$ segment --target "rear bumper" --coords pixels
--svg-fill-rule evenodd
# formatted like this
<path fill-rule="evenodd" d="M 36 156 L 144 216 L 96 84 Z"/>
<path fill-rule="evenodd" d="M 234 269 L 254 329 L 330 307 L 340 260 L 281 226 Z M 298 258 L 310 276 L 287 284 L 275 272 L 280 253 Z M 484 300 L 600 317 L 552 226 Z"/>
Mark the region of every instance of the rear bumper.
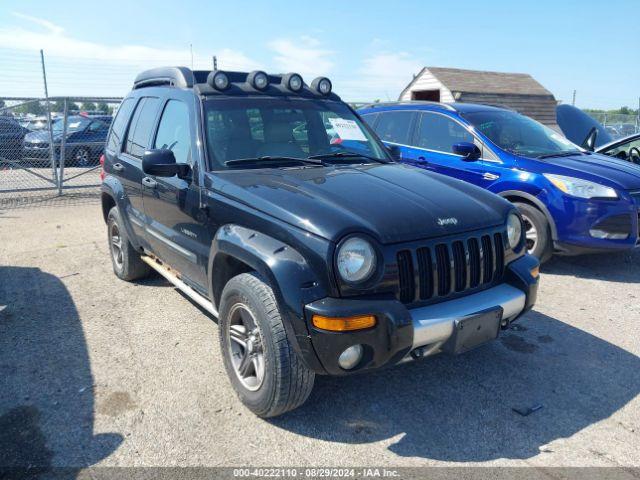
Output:
<path fill-rule="evenodd" d="M 474 294 L 435 304 L 409 309 L 394 298 L 385 299 L 373 298 L 326 298 L 306 305 L 306 321 L 317 360 L 324 368 L 323 374 L 342 375 L 391 365 L 414 358 L 426 356 L 445 351 L 452 351 L 449 347 L 456 334 L 456 326 L 459 322 L 488 310 L 502 309 L 501 327 L 505 328 L 533 306 L 537 298 L 538 278 L 533 278 L 530 271 L 539 264 L 533 257 L 526 255 L 507 265 L 504 283 Z M 313 326 L 311 319 L 314 314 L 333 317 L 346 317 L 358 315 L 376 315 L 377 326 L 364 330 L 340 333 L 321 330 Z M 361 362 L 352 370 L 343 370 L 338 363 L 338 358 L 345 349 L 356 344 L 362 345 L 364 354 Z"/>

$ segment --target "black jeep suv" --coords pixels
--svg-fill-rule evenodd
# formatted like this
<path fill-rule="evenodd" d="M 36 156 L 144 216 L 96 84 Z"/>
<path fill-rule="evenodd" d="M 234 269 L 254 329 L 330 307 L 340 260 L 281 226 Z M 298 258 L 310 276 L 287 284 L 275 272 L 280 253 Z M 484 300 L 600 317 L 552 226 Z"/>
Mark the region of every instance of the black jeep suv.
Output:
<path fill-rule="evenodd" d="M 525 253 L 521 219 L 513 205 L 497 196 L 460 181 L 394 162 L 391 154 L 352 109 L 334 94 L 330 80 L 320 77 L 308 86 L 298 74 L 268 75 L 263 72 L 194 71 L 179 67 L 143 71 L 119 109 L 109 134 L 103 161 L 102 203 L 114 271 L 123 280 L 136 280 L 154 269 L 219 320 L 220 344 L 228 377 L 244 405 L 264 418 L 281 414 L 302 404 L 310 394 L 316 374 L 340 375 L 378 368 L 440 352 L 460 353 L 497 337 L 500 331 L 533 306 L 537 293 L 538 261 Z"/>

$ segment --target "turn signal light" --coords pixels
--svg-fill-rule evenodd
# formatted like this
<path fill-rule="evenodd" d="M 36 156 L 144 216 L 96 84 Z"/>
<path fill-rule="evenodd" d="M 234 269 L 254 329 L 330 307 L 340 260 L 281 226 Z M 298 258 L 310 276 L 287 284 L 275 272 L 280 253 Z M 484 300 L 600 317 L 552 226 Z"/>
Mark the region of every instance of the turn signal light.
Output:
<path fill-rule="evenodd" d="M 376 324 L 376 317 L 372 315 L 363 315 L 348 317 L 327 317 L 319 315 L 313 315 L 312 322 L 315 327 L 325 330 L 342 332 L 347 331 L 359 330 L 374 327 Z"/>
<path fill-rule="evenodd" d="M 99 163 L 101 167 L 100 170 L 99 176 L 101 181 L 104 181 L 106 174 L 104 170 L 105 157 L 104 154 L 102 154 L 99 159 Z"/>
<path fill-rule="evenodd" d="M 537 278 L 539 275 L 539 266 L 537 266 L 530 270 L 530 273 L 533 278 Z"/>

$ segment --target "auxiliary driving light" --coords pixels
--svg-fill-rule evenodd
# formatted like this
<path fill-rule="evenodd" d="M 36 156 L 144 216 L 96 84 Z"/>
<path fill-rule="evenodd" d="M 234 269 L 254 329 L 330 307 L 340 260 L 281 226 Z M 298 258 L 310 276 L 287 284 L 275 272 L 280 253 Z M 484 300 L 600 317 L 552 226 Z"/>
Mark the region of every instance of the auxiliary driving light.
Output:
<path fill-rule="evenodd" d="M 332 89 L 332 83 L 328 78 L 324 77 L 318 77 L 314 79 L 311 85 L 311 88 L 323 96 L 327 96 L 331 93 Z"/>
<path fill-rule="evenodd" d="M 247 82 L 257 90 L 263 90 L 267 88 L 269 84 L 269 79 L 266 73 L 262 71 L 252 71 L 247 77 Z"/>
<path fill-rule="evenodd" d="M 283 78 L 283 83 L 289 91 L 297 92 L 301 91 L 303 87 L 304 83 L 302 78 L 299 74 L 295 73 L 287 73 Z"/>
<path fill-rule="evenodd" d="M 346 370 L 349 370 L 357 366 L 361 360 L 363 356 L 364 349 L 361 344 L 356 344 L 344 350 L 340 355 L 338 359 L 338 363 L 340 367 Z"/>
<path fill-rule="evenodd" d="M 226 73 L 222 71 L 213 71 L 209 76 L 208 83 L 214 88 L 221 91 L 225 90 L 229 87 L 230 83 L 229 79 Z"/>

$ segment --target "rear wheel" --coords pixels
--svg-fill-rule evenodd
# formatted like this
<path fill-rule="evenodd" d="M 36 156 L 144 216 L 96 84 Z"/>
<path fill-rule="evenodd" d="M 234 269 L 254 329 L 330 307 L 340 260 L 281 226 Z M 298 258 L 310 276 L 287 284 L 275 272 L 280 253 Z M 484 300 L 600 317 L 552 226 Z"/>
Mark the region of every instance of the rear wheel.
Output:
<path fill-rule="evenodd" d="M 273 417 L 294 409 L 303 404 L 308 397 L 313 387 L 315 377 L 314 372 L 306 368 L 293 350 L 288 340 L 276 301 L 272 289 L 257 273 L 243 273 L 231 279 L 222 292 L 220 304 L 219 326 L 220 344 L 226 370 L 234 390 L 244 405 L 260 417 Z"/>
<path fill-rule="evenodd" d="M 91 154 L 90 150 L 86 147 L 79 147 L 74 151 L 73 160 L 74 166 L 80 167 L 89 166 L 91 159 Z"/>
<path fill-rule="evenodd" d="M 109 248 L 114 272 L 119 278 L 126 281 L 130 281 L 146 277 L 149 273 L 151 269 L 142 259 L 129 240 L 117 207 L 113 207 L 109 212 L 107 219 Z"/>
<path fill-rule="evenodd" d="M 542 262 L 548 261 L 552 254 L 552 247 L 550 229 L 549 223 L 544 213 L 535 207 L 526 203 L 514 202 L 514 204 L 518 209 L 522 215 L 525 231 L 527 252 L 536 257 Z"/>

